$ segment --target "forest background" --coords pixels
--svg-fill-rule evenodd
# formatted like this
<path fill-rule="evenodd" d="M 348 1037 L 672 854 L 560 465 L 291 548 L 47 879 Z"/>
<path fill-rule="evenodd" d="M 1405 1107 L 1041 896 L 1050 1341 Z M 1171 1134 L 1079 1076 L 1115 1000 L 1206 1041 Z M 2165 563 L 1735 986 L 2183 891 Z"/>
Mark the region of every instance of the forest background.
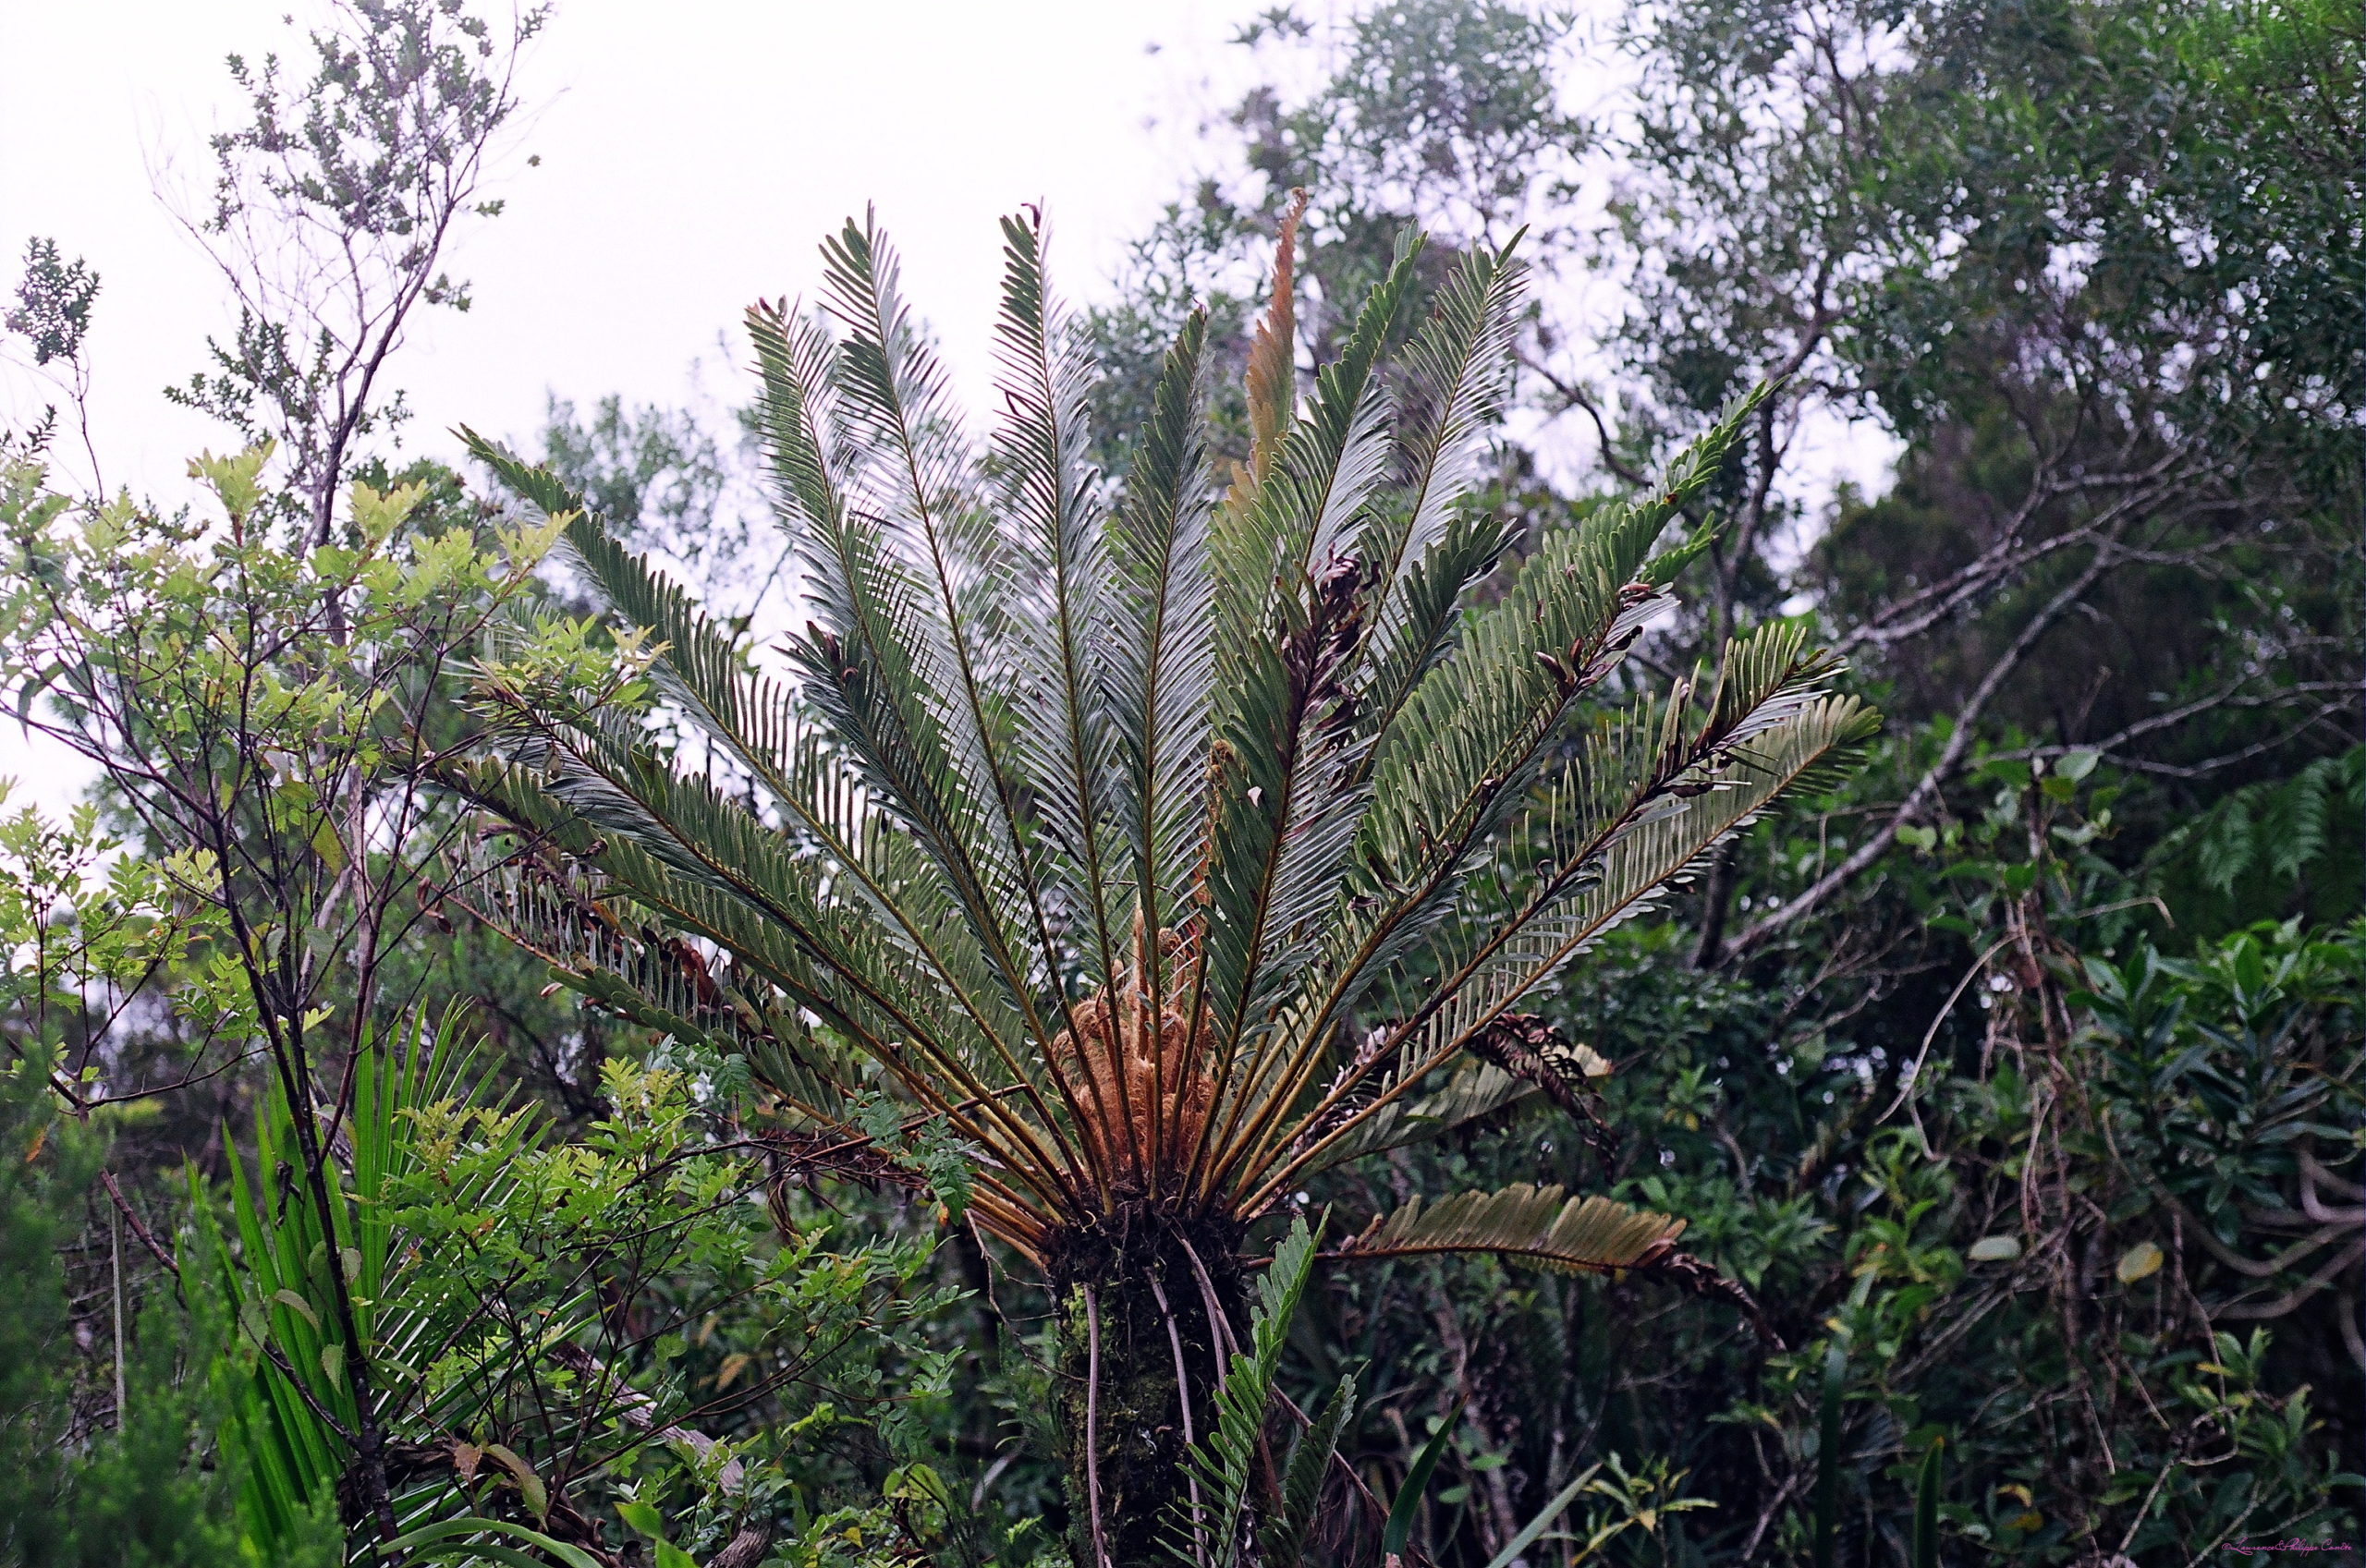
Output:
<path fill-rule="evenodd" d="M 1095 457 L 1128 476 L 1167 342 L 1202 303 L 1226 456 L 1254 444 L 1243 375 L 1292 190 L 1309 192 L 1298 249 L 1297 360 L 1330 363 L 1409 226 L 1432 236 L 1413 281 L 1424 307 L 1460 260 L 1514 237 L 1538 276 L 1478 509 L 1506 524 L 1514 564 L 1653 477 L 1751 385 L 1772 383 L 1679 524 L 1716 525 L 1633 663 L 1663 678 L 1771 621 L 1807 626 L 1889 717 L 1860 771 L 1754 823 L 1665 903 L 1587 951 L 1537 1006 L 1550 1040 L 1608 1066 L 1323 1174 L 1308 1211 L 1363 1216 L 1473 1185 L 1544 1182 L 1673 1214 L 1721 1288 L 1461 1258 L 1316 1272 L 1276 1354 L 1280 1393 L 1310 1412 L 1354 1376 L 1315 1560 L 1501 1562 L 2197 1562 L 2261 1542 L 2357 1542 L 2366 1467 L 2366 1136 L 2361 1136 L 2361 404 L 2366 385 L 2359 147 L 2366 43 L 2354 10 L 2316 1 L 1642 6 L 1584 47 L 1570 18 L 1480 0 L 1400 0 L 1320 20 L 1277 9 L 1239 36 L 1252 86 L 1083 324 L 1096 353 Z M 485 723 L 473 686 L 513 614 L 573 614 L 579 670 L 632 675 L 636 652 L 488 471 L 397 446 L 405 328 L 467 298 L 446 248 L 497 212 L 521 49 L 567 15 L 480 16 L 443 0 L 355 1 L 275 66 L 234 63 L 247 115 L 209 146 L 218 180 L 193 225 L 227 291 L 212 361 L 166 395 L 226 427 L 190 507 L 73 491 L 67 471 L 103 471 L 84 343 L 107 298 L 67 236 L 32 245 L 6 316 L 6 351 L 54 381 L 55 409 L 6 435 L 0 662 L 17 721 L 98 767 L 88 806 L 0 824 L 7 1066 L 0 1118 L 0 1562 L 189 1563 L 532 1552 L 606 1562 L 1061 1562 L 1077 1526 L 1049 1419 L 1060 1377 L 1048 1302 L 958 1218 L 963 1154 L 884 1116 L 862 1149 L 795 1148 L 765 1134 L 745 1057 L 582 996 L 469 911 L 475 821 L 437 772 Z M 789 562 L 763 508 L 753 422 L 611 398 L 554 405 L 534 455 L 760 648 L 785 629 Z M 1801 477 L 1856 432 L 1896 454 L 1881 485 L 1819 487 Z M 1605 159 L 1617 174 L 1606 205 L 1576 198 Z M 1628 83 L 1579 113 L 1572 81 Z"/>

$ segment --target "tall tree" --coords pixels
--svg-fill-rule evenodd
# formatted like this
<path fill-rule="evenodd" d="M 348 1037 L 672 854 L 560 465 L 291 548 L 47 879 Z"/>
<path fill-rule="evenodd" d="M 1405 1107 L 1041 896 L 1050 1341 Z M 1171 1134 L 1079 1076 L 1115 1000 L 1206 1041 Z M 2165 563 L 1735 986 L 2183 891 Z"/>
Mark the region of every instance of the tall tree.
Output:
<path fill-rule="evenodd" d="M 203 911 L 207 961 L 177 969 L 162 956 L 81 1046 L 80 1074 L 52 1074 L 53 1088 L 76 1116 L 168 1091 L 119 1046 L 155 986 L 177 986 L 176 1011 L 200 1016 L 178 1082 L 242 1076 L 253 1060 L 292 1131 L 291 1181 L 322 1238 L 340 1234 L 336 1140 L 353 1110 L 358 1062 L 386 1019 L 381 968 L 412 929 L 435 917 L 419 878 L 449 823 L 421 791 L 419 762 L 448 725 L 446 677 L 494 605 L 522 590 L 540 547 L 523 533 L 502 541 L 429 473 L 389 475 L 384 439 L 403 410 L 385 368 L 421 305 L 467 306 L 466 289 L 439 265 L 457 224 L 499 211 L 479 198 L 488 151 L 517 107 L 511 73 L 544 13 L 528 8 L 499 30 L 456 0 L 358 0 L 307 34 L 309 71 L 228 61 L 251 117 L 212 139 L 215 176 L 207 211 L 186 220 L 218 266 L 239 314 L 231 340 L 210 343 L 213 367 L 167 395 L 223 419 L 249 441 L 243 451 L 193 462 L 219 513 L 165 517 L 126 496 L 55 494 L 43 466 L 11 451 L 0 481 L 0 529 L 8 555 L 0 642 L 18 721 L 96 764 L 105 796 L 163 868 L 172 898 Z M 330 1379 L 348 1403 L 349 1513 L 383 1539 L 396 1534 L 384 1440 L 384 1379 L 360 1328 L 368 1312 L 342 1248 L 327 1247 L 323 1302 L 343 1356 Z M 97 279 L 38 245 L 9 324 L 88 386 L 81 355 Z"/>
<path fill-rule="evenodd" d="M 1964 0 L 1907 8 L 1742 4 L 1636 12 L 1634 41 L 1647 55 L 1635 184 L 1624 210 L 1639 298 L 1626 337 L 1647 381 L 1640 430 L 1681 430 L 1756 377 L 1787 377 L 1786 394 L 1763 406 L 1749 461 L 1728 480 L 1734 526 L 1712 548 L 1712 633 L 1803 588 L 1826 607 L 1840 646 L 1899 685 L 1905 711 L 1950 726 L 1894 810 L 1811 887 L 1748 925 L 1736 942 L 1748 952 L 1847 889 L 1972 763 L 1974 740 L 2010 723 L 2041 758 L 2084 748 L 2167 785 L 2233 782 L 2340 747 L 2358 670 L 2351 538 L 2360 509 L 2358 411 L 2366 398 L 2366 237 L 2350 141 L 2366 106 L 2365 36 L 2350 11 L 2309 1 L 2203 6 Z M 1905 440 L 1897 493 L 1876 506 L 1846 498 L 1828 535 L 1787 536 L 1776 481 L 1792 448 L 1837 417 L 1876 420 Z M 1812 542 L 1810 571 L 1787 578 L 1771 562 Z"/>
<path fill-rule="evenodd" d="M 468 286 L 442 266 L 456 225 L 499 213 L 501 201 L 482 199 L 487 159 L 519 104 L 514 81 L 521 50 L 547 20 L 545 6 L 522 7 L 499 27 L 454 0 L 335 0 L 325 26 L 308 33 L 309 72 L 268 54 L 259 69 L 233 54 L 229 71 L 252 112 L 248 123 L 213 135 L 214 175 L 209 205 L 182 220 L 215 263 L 238 310 L 238 325 L 228 341 L 208 340 L 213 366 L 167 395 L 226 421 L 250 444 L 273 441 L 288 470 L 285 492 L 305 509 L 298 549 L 314 548 L 333 538 L 336 503 L 373 435 L 391 430 L 407 413 L 399 393 L 381 382 L 417 308 L 469 309 Z"/>

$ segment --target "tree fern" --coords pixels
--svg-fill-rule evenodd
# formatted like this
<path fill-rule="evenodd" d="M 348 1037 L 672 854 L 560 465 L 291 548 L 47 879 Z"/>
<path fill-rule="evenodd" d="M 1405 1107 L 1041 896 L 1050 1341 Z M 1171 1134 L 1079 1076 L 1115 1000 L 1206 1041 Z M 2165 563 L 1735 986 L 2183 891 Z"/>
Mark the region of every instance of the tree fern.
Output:
<path fill-rule="evenodd" d="M 1611 679 L 1706 538 L 1659 548 L 1740 440 L 1756 401 L 1730 408 L 1644 496 L 1535 530 L 1511 569 L 1506 520 L 1478 502 L 1520 307 L 1521 269 L 1509 246 L 1462 255 L 1421 323 L 1404 320 L 1423 241 L 1409 235 L 1331 362 L 1298 384 L 1290 221 L 1250 358 L 1248 460 L 1220 465 L 1206 415 L 1207 322 L 1190 315 L 1167 357 L 1123 486 L 1090 466 L 1091 366 L 1048 279 L 1044 229 L 1033 216 L 1006 222 L 1003 305 L 994 332 L 1003 414 L 987 441 L 969 438 L 878 225 L 851 222 L 826 244 L 821 308 L 761 303 L 749 316 L 774 504 L 803 572 L 801 631 L 757 650 L 614 540 L 579 495 L 474 435 L 470 444 L 525 504 L 555 517 L 628 659 L 596 679 L 560 650 L 580 629 L 517 625 L 488 649 L 479 687 L 487 745 L 443 771 L 493 821 L 452 868 L 452 894 L 543 954 L 584 992 L 656 1028 L 724 1045 L 756 1066 L 781 1136 L 850 1137 L 848 1091 L 875 1084 L 972 1153 L 971 1216 L 1063 1293 L 1062 1362 L 1092 1396 L 1063 1415 L 1079 1495 L 1113 1499 L 1101 1538 L 1073 1540 L 1079 1562 L 1155 1558 L 1165 1503 L 1189 1473 L 1242 1510 L 1234 1461 L 1262 1350 L 1229 1358 L 1245 1235 L 1311 1173 L 1482 1115 L 1544 1081 L 1497 1066 L 1506 1019 L 1606 930 L 1643 913 L 1754 814 L 1846 764 L 1875 723 L 1798 628 L 1777 623 L 1733 642 L 1717 668 L 1629 700 Z M 1563 1268 L 1626 1268 L 1674 1235 L 1675 1222 L 1520 1192 L 1453 1197 L 1378 1222 L 1343 1258 L 1494 1250 Z M 1185 1418 L 1097 1424 L 1101 1366 Z M 1201 1470 L 1184 1466 L 1180 1431 L 1206 1416 Z M 713 741 L 712 770 L 664 738 L 688 732 Z"/>

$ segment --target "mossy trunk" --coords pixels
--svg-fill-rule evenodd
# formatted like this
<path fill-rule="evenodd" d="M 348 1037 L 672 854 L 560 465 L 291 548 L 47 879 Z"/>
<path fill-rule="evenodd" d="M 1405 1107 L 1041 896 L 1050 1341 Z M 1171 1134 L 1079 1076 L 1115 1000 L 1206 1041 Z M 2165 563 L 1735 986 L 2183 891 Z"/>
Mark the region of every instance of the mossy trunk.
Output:
<path fill-rule="evenodd" d="M 1187 1219 L 1142 1208 L 1121 1211 L 1094 1231 L 1068 1234 L 1053 1257 L 1050 1280 L 1058 1314 L 1057 1362 L 1054 1393 L 1070 1507 L 1070 1550 L 1077 1568 L 1173 1568 L 1168 1543 L 1181 1538 L 1192 1501 L 1184 1456 L 1189 1440 L 1204 1441 L 1220 1357 L 1210 1318 L 1210 1296 L 1237 1336 L 1244 1321 L 1237 1229 L 1223 1222 Z"/>

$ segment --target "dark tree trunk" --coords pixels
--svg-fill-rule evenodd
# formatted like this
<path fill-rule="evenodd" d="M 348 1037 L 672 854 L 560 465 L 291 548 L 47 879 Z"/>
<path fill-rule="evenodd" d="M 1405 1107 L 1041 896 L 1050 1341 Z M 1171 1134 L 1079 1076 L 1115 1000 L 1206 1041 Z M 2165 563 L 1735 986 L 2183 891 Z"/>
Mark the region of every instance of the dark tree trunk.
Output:
<path fill-rule="evenodd" d="M 1070 1504 L 1070 1549 L 1077 1568 L 1173 1568 L 1172 1550 L 1192 1504 L 1184 1460 L 1188 1440 L 1205 1441 L 1222 1345 L 1211 1319 L 1211 1301 L 1235 1337 L 1245 1326 L 1238 1229 L 1227 1222 L 1190 1218 L 1130 1205 L 1092 1231 L 1064 1235 L 1050 1263 L 1050 1282 L 1059 1319 L 1054 1397 Z"/>
<path fill-rule="evenodd" d="M 1725 952 L 1725 932 L 1736 879 L 1737 845 L 1730 841 L 1716 852 L 1703 890 L 1699 940 L 1690 961 L 1694 970 L 1706 971 L 1719 966 Z"/>

